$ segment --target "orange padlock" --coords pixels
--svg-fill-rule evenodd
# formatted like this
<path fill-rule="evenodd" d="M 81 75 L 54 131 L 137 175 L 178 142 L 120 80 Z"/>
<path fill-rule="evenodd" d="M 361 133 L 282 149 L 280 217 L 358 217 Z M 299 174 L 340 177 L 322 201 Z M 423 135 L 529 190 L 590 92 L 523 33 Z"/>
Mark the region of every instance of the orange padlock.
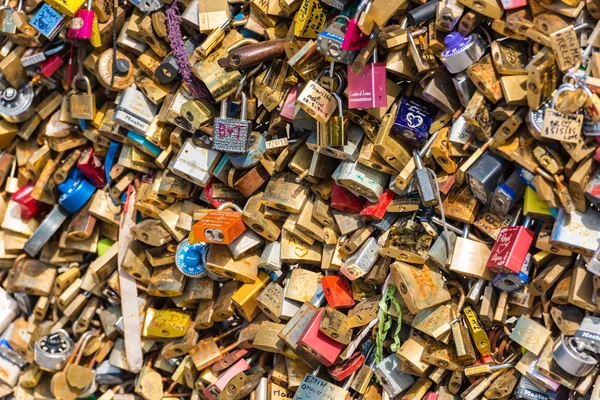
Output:
<path fill-rule="evenodd" d="M 242 211 L 240 207 L 231 202 L 226 202 L 219 206 L 218 209 L 210 212 L 195 224 L 192 227 L 192 235 L 190 235 L 190 243 L 204 242 L 222 244 L 230 244 L 247 229 L 242 220 Z"/>
<path fill-rule="evenodd" d="M 351 286 L 346 278 L 342 276 L 329 275 L 322 278 L 321 282 L 328 305 L 334 309 L 354 307 L 355 303 Z"/>

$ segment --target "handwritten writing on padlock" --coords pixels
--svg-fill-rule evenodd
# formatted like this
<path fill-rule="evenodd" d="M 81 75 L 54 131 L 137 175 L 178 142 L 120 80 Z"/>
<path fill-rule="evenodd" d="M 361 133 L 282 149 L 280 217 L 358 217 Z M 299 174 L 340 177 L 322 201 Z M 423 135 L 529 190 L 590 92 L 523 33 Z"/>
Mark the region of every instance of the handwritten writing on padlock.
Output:
<path fill-rule="evenodd" d="M 306 89 L 302 91 L 297 101 L 298 101 L 303 109 L 310 115 L 320 122 L 327 122 L 336 108 L 337 104 L 330 92 L 326 90 L 317 83 L 311 80 L 307 85 Z"/>

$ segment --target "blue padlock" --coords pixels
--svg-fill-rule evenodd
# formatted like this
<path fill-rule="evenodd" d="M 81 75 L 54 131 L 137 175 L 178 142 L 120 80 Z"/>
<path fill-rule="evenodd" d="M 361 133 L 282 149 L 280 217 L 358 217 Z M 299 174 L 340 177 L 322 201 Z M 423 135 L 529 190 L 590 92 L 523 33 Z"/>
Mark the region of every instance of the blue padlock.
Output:
<path fill-rule="evenodd" d="M 209 244 L 201 242 L 193 244 L 190 244 L 187 238 L 180 242 L 176 250 L 175 261 L 176 266 L 183 275 L 193 278 L 197 278 L 205 276 L 207 272 L 206 267 L 206 258 L 208 250 L 210 246 Z"/>

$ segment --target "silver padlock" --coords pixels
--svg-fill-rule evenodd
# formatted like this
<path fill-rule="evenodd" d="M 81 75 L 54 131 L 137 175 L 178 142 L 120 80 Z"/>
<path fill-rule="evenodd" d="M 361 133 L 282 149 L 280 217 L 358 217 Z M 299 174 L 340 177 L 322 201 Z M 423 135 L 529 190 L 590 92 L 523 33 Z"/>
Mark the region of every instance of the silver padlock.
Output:
<path fill-rule="evenodd" d="M 374 374 L 381 383 L 386 393 L 392 398 L 394 398 L 414 384 L 416 382 L 411 375 L 400 371 L 399 366 L 399 360 L 396 354 L 392 354 L 376 364 L 373 370 Z"/>
<path fill-rule="evenodd" d="M 379 246 L 376 239 L 373 237 L 369 237 L 361 247 L 344 262 L 340 271 L 345 276 L 350 280 L 353 281 L 367 274 L 373 266 L 379 257 L 378 250 Z"/>
<path fill-rule="evenodd" d="M 592 255 L 597 249 L 598 244 L 596 240 L 600 235 L 600 213 L 589 207 L 584 213 L 574 210 L 568 213 L 561 207 L 557 214 L 551 237 L 550 243 L 560 245 L 572 251 Z"/>
<path fill-rule="evenodd" d="M 286 297 L 286 293 L 289 287 L 289 279 L 291 274 L 291 270 L 284 282 L 284 287 L 282 299 L 281 304 L 281 312 L 280 319 L 285 320 L 290 320 L 296 313 L 302 305 L 302 303 L 298 301 L 292 300 Z M 324 294 L 323 299 L 324 301 Z"/>
<path fill-rule="evenodd" d="M 273 241 L 266 244 L 261 255 L 261 259 L 259 264 L 259 268 L 264 268 L 270 271 L 280 271 L 282 266 L 280 255 L 281 249 L 281 243 L 278 241 Z"/>
<path fill-rule="evenodd" d="M 62 370 L 68 359 L 74 351 L 74 343 L 66 331 L 59 329 L 41 338 L 35 343 L 34 352 L 34 360 L 40 367 L 43 370 L 52 372 Z"/>
<path fill-rule="evenodd" d="M 600 353 L 600 318 L 589 315 L 585 316 L 574 336 L 575 337 L 586 345 L 587 348 L 595 353 Z"/>
<path fill-rule="evenodd" d="M 213 140 L 212 149 L 232 153 L 244 153 L 248 151 L 249 141 L 249 137 L 252 130 L 252 121 L 246 119 L 248 102 L 247 95 L 242 91 L 241 98 L 241 108 L 240 119 L 228 118 L 227 113 L 229 109 L 228 99 L 221 102 L 220 118 L 214 118 Z"/>
<path fill-rule="evenodd" d="M 112 365 L 108 360 L 105 360 L 101 363 L 100 363 L 96 369 L 96 374 L 95 379 L 99 385 L 108 385 L 112 386 L 120 384 L 123 382 L 124 375 L 124 371 L 117 367 Z"/>
<path fill-rule="evenodd" d="M 158 106 L 153 103 L 140 91 L 134 87 L 130 87 L 123 91 L 114 114 L 114 121 L 125 128 L 143 135 L 149 129 L 151 121 L 157 113 Z"/>
<path fill-rule="evenodd" d="M 326 29 L 319 33 L 316 40 L 317 46 L 317 50 L 322 54 L 330 58 L 336 62 L 340 62 L 346 64 L 352 64 L 354 57 L 354 52 L 349 50 L 343 50 L 342 45 L 349 21 L 348 17 L 340 15 L 334 19 L 326 28 Z M 338 22 L 338 20 L 343 20 L 344 22 Z"/>
<path fill-rule="evenodd" d="M 159 10 L 160 9 L 164 7 L 164 3 L 162 1 L 158 0 L 137 0 L 139 1 L 133 3 L 144 13 L 148 13 Z"/>
<path fill-rule="evenodd" d="M 245 256 L 263 245 L 264 241 L 263 237 L 257 234 L 251 229 L 246 229 L 244 232 L 230 243 L 227 246 L 233 257 L 236 260 Z M 241 211 L 241 209 L 237 211 Z"/>
<path fill-rule="evenodd" d="M 12 123 L 21 123 L 31 118 L 35 113 L 36 106 L 33 103 L 35 100 L 37 104 L 37 96 L 35 96 L 33 88 L 30 84 L 27 84 L 19 89 L 8 87 L 0 93 L 0 115 L 5 120 Z"/>
<path fill-rule="evenodd" d="M 372 202 L 378 201 L 388 183 L 389 175 L 366 166 L 356 161 L 343 161 L 334 172 L 332 176 L 337 184 L 345 187 L 356 195 L 364 197 Z"/>
<path fill-rule="evenodd" d="M 590 261 L 587 265 L 587 270 L 592 273 L 596 275 L 600 276 L 600 239 L 598 239 L 598 243 L 599 245 L 595 252 L 594 253 Z"/>
<path fill-rule="evenodd" d="M 559 345 L 553 353 L 553 358 L 560 367 L 568 373 L 572 375 L 581 377 L 591 373 L 598 362 L 598 355 L 589 350 L 585 342 L 576 337 L 567 337 L 563 334 L 561 334 Z"/>
<path fill-rule="evenodd" d="M 169 169 L 176 175 L 200 186 L 205 187 L 209 180 L 213 171 L 221 158 L 221 153 L 202 147 L 195 145 L 192 139 L 188 138 L 175 158 L 169 163 Z"/>

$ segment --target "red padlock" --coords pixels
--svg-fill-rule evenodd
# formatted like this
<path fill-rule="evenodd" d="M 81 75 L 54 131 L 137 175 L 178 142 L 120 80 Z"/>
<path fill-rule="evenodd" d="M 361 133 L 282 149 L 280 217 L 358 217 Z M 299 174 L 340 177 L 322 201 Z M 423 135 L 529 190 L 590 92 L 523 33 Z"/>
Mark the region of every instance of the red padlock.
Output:
<path fill-rule="evenodd" d="M 345 345 L 329 337 L 322 332 L 319 329 L 325 310 L 324 308 L 319 308 L 296 343 L 318 361 L 328 367 L 333 365 L 345 347 Z"/>
<path fill-rule="evenodd" d="M 329 373 L 336 381 L 341 381 L 345 379 L 360 368 L 364 363 L 365 359 L 364 355 L 360 352 L 356 352 L 347 360 L 344 363 L 327 368 Z"/>
<path fill-rule="evenodd" d="M 353 293 L 349 282 L 345 277 L 341 276 L 328 275 L 323 277 L 321 282 L 326 299 L 329 306 L 335 309 L 344 308 L 349 308 L 355 306 L 355 301 L 353 298 Z"/>
<path fill-rule="evenodd" d="M 106 175 L 105 168 L 103 163 L 93 152 L 93 147 L 91 146 L 83 150 L 78 161 L 77 166 L 91 183 L 98 188 L 102 187 L 106 185 Z"/>
<path fill-rule="evenodd" d="M 11 199 L 20 205 L 21 215 L 22 220 L 28 220 L 34 218 L 47 208 L 44 204 L 34 199 L 31 195 L 34 189 L 34 185 L 32 183 L 28 183 L 28 184 L 20 188 L 12 195 Z"/>
<path fill-rule="evenodd" d="M 63 66 L 64 62 L 63 58 L 59 54 L 55 54 L 47 58 L 40 66 L 40 70 L 43 75 L 48 78 L 52 76 L 59 68 Z"/>
<path fill-rule="evenodd" d="M 531 245 L 534 239 L 534 232 L 528 229 L 531 222 L 530 217 L 524 217 L 523 226 L 510 226 L 501 228 L 496 241 L 487 262 L 486 267 L 497 273 L 516 273 L 520 272 Z"/>
<path fill-rule="evenodd" d="M 367 199 L 353 194 L 348 189 L 333 182 L 332 185 L 331 204 L 331 208 L 350 213 L 358 214 L 362 209 Z"/>
<path fill-rule="evenodd" d="M 395 197 L 395 193 L 388 189 L 384 191 L 380 198 L 378 202 L 366 202 L 363 208 L 360 212 L 360 215 L 364 218 L 368 220 L 381 220 L 385 215 L 388 205 L 393 201 Z"/>

